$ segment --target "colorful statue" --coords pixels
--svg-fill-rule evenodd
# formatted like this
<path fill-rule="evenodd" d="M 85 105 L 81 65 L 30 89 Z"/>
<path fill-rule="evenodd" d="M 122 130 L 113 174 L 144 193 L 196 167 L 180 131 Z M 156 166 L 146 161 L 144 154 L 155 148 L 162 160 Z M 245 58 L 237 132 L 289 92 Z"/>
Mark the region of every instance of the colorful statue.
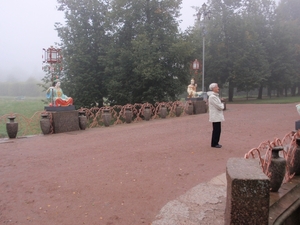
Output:
<path fill-rule="evenodd" d="M 49 88 L 46 93 L 47 98 L 52 100 L 51 101 L 50 106 L 66 106 L 73 105 L 73 100 L 72 98 L 65 95 L 63 93 L 62 89 L 60 88 L 60 84 L 61 84 L 59 80 L 55 80 L 52 87 Z"/>
<path fill-rule="evenodd" d="M 202 96 L 202 92 L 196 92 L 197 84 L 195 84 L 195 82 L 194 78 L 191 79 L 191 83 L 192 84 L 188 85 L 187 92 L 188 94 L 188 98 L 195 98 L 200 96 L 201 94 Z"/>

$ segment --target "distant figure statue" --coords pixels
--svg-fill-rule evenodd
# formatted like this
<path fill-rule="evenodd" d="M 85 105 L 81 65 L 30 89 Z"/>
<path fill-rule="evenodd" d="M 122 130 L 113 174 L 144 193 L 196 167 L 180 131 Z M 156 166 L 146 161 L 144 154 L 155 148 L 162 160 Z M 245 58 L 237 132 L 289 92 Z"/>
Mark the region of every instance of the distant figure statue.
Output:
<path fill-rule="evenodd" d="M 63 93 L 62 89 L 60 88 L 60 84 L 61 84 L 59 80 L 55 80 L 53 83 L 53 86 L 49 88 L 48 89 L 46 93 L 47 98 L 52 100 L 51 101 L 50 106 L 66 106 L 73 105 L 73 100 L 72 98 L 65 95 Z"/>
<path fill-rule="evenodd" d="M 196 92 L 197 84 L 195 84 L 195 81 L 193 77 L 191 80 L 191 82 L 188 86 L 187 90 L 188 96 L 188 98 L 193 98 L 198 97 L 203 93 L 201 92 Z"/>

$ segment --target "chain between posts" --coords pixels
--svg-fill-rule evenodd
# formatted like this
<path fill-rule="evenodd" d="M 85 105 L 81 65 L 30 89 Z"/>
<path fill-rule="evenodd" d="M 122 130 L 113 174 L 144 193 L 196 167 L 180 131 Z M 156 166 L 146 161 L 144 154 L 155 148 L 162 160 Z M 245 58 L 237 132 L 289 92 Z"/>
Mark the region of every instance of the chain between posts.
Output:
<path fill-rule="evenodd" d="M 284 180 L 285 183 L 289 181 L 294 177 L 295 173 L 291 173 L 291 169 L 294 165 L 295 157 L 295 153 L 297 148 L 296 139 L 300 137 L 300 130 L 296 131 L 292 131 L 286 134 L 283 139 L 276 138 L 272 141 L 265 141 L 259 144 L 259 146 L 255 148 L 250 149 L 245 155 L 244 158 L 248 159 L 249 158 L 256 158 L 256 153 L 257 155 L 261 166 L 264 173 L 269 177 L 271 176 L 270 172 L 269 171 L 269 167 L 271 163 L 272 152 L 272 148 L 280 146 L 284 147 L 283 148 L 283 158 L 285 158 L 287 163 L 286 166 L 286 171 L 285 175 Z"/>
<path fill-rule="evenodd" d="M 133 122 L 139 122 L 144 120 L 144 112 L 146 107 L 149 107 L 151 112 L 151 119 L 157 119 L 161 118 L 161 110 L 163 106 L 166 107 L 167 113 L 166 118 L 176 117 L 176 108 L 179 107 L 180 109 L 180 116 L 189 115 L 185 112 L 187 112 L 188 102 L 175 101 L 173 102 L 157 102 L 153 104 L 147 102 L 143 103 L 127 104 L 123 106 L 121 105 L 108 106 L 87 108 L 81 108 L 77 110 L 79 112 L 84 111 L 84 113 L 87 118 L 87 128 L 91 128 L 104 126 L 104 122 L 102 116 L 105 109 L 108 109 L 111 114 L 111 121 L 113 125 L 121 124 L 125 123 L 125 110 L 129 108 L 133 114 Z M 32 117 L 28 118 L 21 114 L 17 113 L 5 114 L 0 117 L 0 124 L 6 124 L 8 116 L 15 115 L 15 121 L 19 123 L 19 127 L 18 136 L 24 136 L 41 134 L 40 121 L 42 114 L 47 114 L 48 118 L 50 122 L 50 134 L 54 133 L 52 113 L 45 111 L 36 111 Z M 0 138 L 3 138 L 4 136 L 0 134 Z"/>

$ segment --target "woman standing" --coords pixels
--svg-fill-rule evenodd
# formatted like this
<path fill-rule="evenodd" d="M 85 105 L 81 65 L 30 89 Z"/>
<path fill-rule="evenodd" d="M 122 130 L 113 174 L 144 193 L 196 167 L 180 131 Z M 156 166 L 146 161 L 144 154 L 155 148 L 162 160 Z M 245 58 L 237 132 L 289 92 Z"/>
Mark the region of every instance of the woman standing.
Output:
<path fill-rule="evenodd" d="M 211 147 L 219 148 L 223 147 L 219 143 L 221 132 L 221 122 L 225 120 L 223 115 L 224 105 L 219 97 L 219 88 L 217 83 L 214 83 L 210 84 L 209 89 L 212 90 L 206 94 L 210 97 L 208 98 L 209 112 L 209 121 L 212 122 L 213 127 L 211 143 Z"/>

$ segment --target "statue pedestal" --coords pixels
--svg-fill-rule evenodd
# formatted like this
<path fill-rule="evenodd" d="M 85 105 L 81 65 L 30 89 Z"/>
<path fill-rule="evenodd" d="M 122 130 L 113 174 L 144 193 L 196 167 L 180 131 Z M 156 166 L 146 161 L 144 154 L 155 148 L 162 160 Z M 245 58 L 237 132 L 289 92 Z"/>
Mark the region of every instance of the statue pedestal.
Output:
<path fill-rule="evenodd" d="M 207 112 L 207 108 L 206 101 L 203 100 L 203 97 L 199 97 L 197 98 L 186 98 L 186 101 L 191 101 L 193 105 L 193 114 L 198 114 L 205 113 Z"/>
<path fill-rule="evenodd" d="M 73 105 L 69 105 L 71 106 L 59 106 L 61 107 L 55 106 L 46 106 L 45 105 L 44 110 L 49 112 L 53 111 L 57 112 L 66 111 L 70 111 L 75 110 L 75 106 Z"/>
<path fill-rule="evenodd" d="M 54 132 L 55 133 L 61 133 L 65 132 L 76 131 L 80 129 L 79 126 L 79 116 L 78 111 L 75 110 L 75 106 L 71 105 L 72 106 L 62 107 L 45 107 L 45 110 L 51 113 L 52 115 L 52 121 Z"/>

